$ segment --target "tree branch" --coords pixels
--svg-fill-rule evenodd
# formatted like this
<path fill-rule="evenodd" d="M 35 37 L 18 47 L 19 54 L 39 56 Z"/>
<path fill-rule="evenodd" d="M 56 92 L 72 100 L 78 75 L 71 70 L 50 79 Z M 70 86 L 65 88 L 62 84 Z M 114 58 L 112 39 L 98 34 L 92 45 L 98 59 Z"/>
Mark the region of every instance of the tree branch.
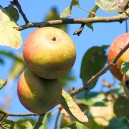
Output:
<path fill-rule="evenodd" d="M 23 18 L 27 25 L 29 22 L 29 21 L 26 16 L 22 10 L 21 6 L 18 1 L 19 0 L 13 0 L 11 3 L 11 4 L 16 6 L 18 9 Z"/>
<path fill-rule="evenodd" d="M 56 119 L 54 129 L 57 129 L 58 125 L 58 123 L 59 117 L 61 113 L 62 107 L 60 105 L 59 109 Z"/>
<path fill-rule="evenodd" d="M 78 18 L 73 19 L 69 19 L 53 20 L 45 22 L 35 22 L 28 24 L 23 25 L 15 28 L 20 31 L 28 28 L 37 27 L 41 27 L 50 26 L 64 24 L 84 24 L 91 23 L 106 22 L 121 22 L 125 20 L 129 19 L 129 17 L 124 13 L 121 14 L 117 16 L 107 17 L 99 17 L 97 16 L 89 18 L 82 18 L 78 19 Z M 129 14 L 129 9 L 125 12 Z"/>
<path fill-rule="evenodd" d="M 102 75 L 108 70 L 113 66 L 111 65 L 115 65 L 117 61 L 120 57 L 129 47 L 129 43 L 122 49 L 121 50 L 112 62 L 109 63 L 105 68 L 101 69 L 98 73 L 91 77 L 91 79 L 89 79 L 89 81 L 83 86 L 77 90 L 74 90 L 73 93 L 72 91 L 70 95 L 73 96 L 85 90 L 86 89 L 88 89 L 88 86 L 93 82 L 99 77 Z"/>
<path fill-rule="evenodd" d="M 40 115 L 38 120 L 34 128 L 35 129 L 37 129 L 43 124 L 42 121 L 44 117 L 45 113 L 42 115 Z"/>

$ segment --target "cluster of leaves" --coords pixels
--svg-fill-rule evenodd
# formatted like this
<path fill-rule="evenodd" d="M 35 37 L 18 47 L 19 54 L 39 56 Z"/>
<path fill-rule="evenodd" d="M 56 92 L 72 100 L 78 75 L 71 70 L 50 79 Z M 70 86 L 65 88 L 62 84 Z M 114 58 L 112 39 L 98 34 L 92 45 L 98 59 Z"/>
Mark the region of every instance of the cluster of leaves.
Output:
<path fill-rule="evenodd" d="M 55 128 L 58 126 L 63 129 L 101 129 L 99 128 L 108 129 L 112 129 L 117 128 L 121 129 L 125 128 L 129 128 L 128 118 L 129 118 L 128 108 L 129 106 L 128 99 L 124 96 L 124 92 L 121 84 L 115 89 L 110 89 L 110 84 L 108 84 L 109 91 L 105 92 L 101 91 L 102 92 L 91 92 L 91 90 L 96 84 L 98 79 L 97 79 L 89 86 L 87 91 L 75 96 L 76 97 L 71 97 L 67 92 L 63 91 L 61 100 L 59 106 L 58 104 L 59 111 L 56 119 Z M 0 7 L 0 32 L 2 32 L 0 36 L 0 45 L 5 45 L 17 49 L 21 46 L 22 40 L 21 35 L 20 37 L 20 32 L 15 29 L 18 25 L 16 23 L 19 18 L 19 14 L 17 9 L 12 5 L 7 6 L 9 7 L 4 8 Z M 80 77 L 84 85 L 85 85 L 90 78 L 91 78 L 105 66 L 107 58 L 105 50 L 109 47 L 106 45 L 101 46 L 94 46 L 87 50 L 84 55 L 82 60 L 80 73 Z M 23 59 L 22 54 L 17 55 L 11 52 L 0 51 L 0 64 L 4 63 L 4 56 L 12 59 L 14 63 L 10 71 L 10 79 L 16 79 L 19 75 L 26 67 Z M 93 14 L 100 8 L 106 11 L 111 12 L 123 12 L 124 8 L 127 4 L 129 0 L 122 0 L 124 1 L 118 0 L 114 1 L 109 0 L 103 1 L 105 0 L 96 0 L 96 5 L 89 14 L 88 17 L 93 17 Z M 24 129 L 29 129 L 35 127 L 36 121 L 29 118 L 25 119 L 21 119 L 16 121 L 14 121 L 7 119 L 0 125 L 5 129 L 15 129 L 19 128 Z M 47 15 L 44 21 L 55 20 L 62 18 L 66 18 L 71 15 L 72 7 L 76 6 L 80 7 L 79 0 L 72 0 L 69 7 L 67 7 L 59 16 L 57 9 L 53 7 Z M 45 115 L 40 125 L 39 129 L 46 129 L 50 121 L 54 114 L 53 112 L 49 112 L 45 114 Z M 60 78 L 63 86 L 70 92 L 70 87 L 66 87 L 69 81 L 74 81 L 75 79 L 72 74 L 70 71 L 66 76 Z M 7 81 L 6 79 L 0 79 L 0 90 L 6 85 Z M 67 31 L 67 25 L 59 25 L 55 26 L 65 31 Z M 93 29 L 92 24 L 86 24 L 89 28 Z M 56 121 L 60 121 L 60 123 Z"/>

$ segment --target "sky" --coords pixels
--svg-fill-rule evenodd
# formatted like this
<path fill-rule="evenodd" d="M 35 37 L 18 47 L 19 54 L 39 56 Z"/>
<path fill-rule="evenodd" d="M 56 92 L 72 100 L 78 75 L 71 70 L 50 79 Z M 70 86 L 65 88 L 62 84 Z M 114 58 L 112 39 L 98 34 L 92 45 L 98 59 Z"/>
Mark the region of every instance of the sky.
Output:
<path fill-rule="evenodd" d="M 75 63 L 73 67 L 73 72 L 75 76 L 76 80 L 75 82 L 69 83 L 70 86 L 74 86 L 76 90 L 77 89 L 82 86 L 82 82 L 80 78 L 80 71 L 81 61 L 84 54 L 89 48 L 93 46 L 110 45 L 117 36 L 123 33 L 125 33 L 126 29 L 125 28 L 125 21 L 121 24 L 117 22 L 113 22 L 115 23 L 94 23 L 93 26 L 94 30 L 93 31 L 85 26 L 84 30 L 80 36 L 74 35 L 72 34 L 81 26 L 78 24 L 69 24 L 68 27 L 68 34 L 72 39 L 75 45 L 77 53 L 77 55 Z M 68 0 L 61 0 L 63 1 L 57 0 L 52 1 L 50 0 L 45 1 L 41 0 L 26 0 L 28 1 L 19 0 L 19 1 L 26 16 L 30 22 L 42 22 L 45 18 L 46 14 L 50 11 L 52 7 L 57 7 L 59 13 L 61 13 L 64 9 L 70 5 L 70 1 Z M 12 85 L 11 93 L 14 97 L 11 102 L 10 108 L 9 111 L 13 113 L 24 113 L 28 112 L 20 103 L 17 97 L 16 91 L 17 83 L 17 79 L 15 82 L 11 82 L 7 85 Z M 24 30 L 21 33 L 23 43 L 21 48 L 17 50 L 7 47 L 0 46 L 0 50 L 10 51 L 15 53 L 17 54 L 22 53 L 24 43 L 27 37 L 32 31 L 36 29 L 37 28 L 32 28 Z M 8 78 L 8 72 L 11 68 L 12 62 L 9 58 L 5 58 L 5 65 L 0 65 L 0 79 L 4 78 Z M 75 6 L 72 10 L 71 16 L 68 18 L 86 18 L 88 15 L 88 13 Z M 109 71 L 100 77 L 95 88 L 94 87 L 93 91 L 100 91 L 100 87 L 102 82 L 102 78 L 106 78 L 108 82 L 112 82 L 113 77 Z M 95 1 L 93 0 L 88 1 L 80 0 L 80 6 L 86 9 L 91 10 L 95 5 Z M 99 9 L 96 14 L 98 16 L 114 16 L 119 14 L 117 13 L 108 13 L 100 9 Z M 9 93 L 9 89 L 5 88 L 0 91 L 0 92 L 1 99 L 6 97 Z M 6 1 L 1 0 L 0 4 L 1 4 L 2 7 L 7 7 L 10 1 L 11 0 L 4 0 Z M 24 25 L 25 23 L 22 17 L 20 15 L 20 18 L 18 22 L 19 25 Z"/>

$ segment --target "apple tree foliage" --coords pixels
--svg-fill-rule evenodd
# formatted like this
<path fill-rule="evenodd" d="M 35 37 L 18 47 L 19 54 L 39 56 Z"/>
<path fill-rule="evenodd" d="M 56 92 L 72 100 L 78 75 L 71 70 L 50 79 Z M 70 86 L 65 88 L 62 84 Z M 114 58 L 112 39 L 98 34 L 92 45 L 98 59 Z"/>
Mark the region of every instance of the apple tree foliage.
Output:
<path fill-rule="evenodd" d="M 101 46 L 94 46 L 88 49 L 83 56 L 82 61 L 80 68 L 80 77 L 85 87 L 81 92 L 72 93 L 75 89 L 68 86 L 68 82 L 76 80 L 72 70 L 66 75 L 60 78 L 62 85 L 63 89 L 62 96 L 60 103 L 57 107 L 58 111 L 50 111 L 42 115 L 39 115 L 39 118 L 31 118 L 32 115 L 36 116 L 39 114 L 12 114 L 8 112 L 4 111 L 4 109 L 0 108 L 0 128 L 5 129 L 33 129 L 47 129 L 48 125 L 51 121 L 56 112 L 56 118 L 55 123 L 53 127 L 55 129 L 59 128 L 64 129 L 116 129 L 129 129 L 129 123 L 128 121 L 129 117 L 129 112 L 128 110 L 129 106 L 129 102 L 124 93 L 123 88 L 121 83 L 116 87 L 105 80 L 103 80 L 102 87 L 108 87 L 109 91 L 91 92 L 91 89 L 95 87 L 100 75 L 96 77 L 99 73 L 105 66 L 107 62 L 106 50 L 110 46 L 106 45 Z M 21 47 L 22 41 L 21 32 L 17 29 L 20 25 L 17 24 L 18 19 L 22 16 L 24 17 L 23 13 L 21 13 L 22 9 L 23 8 L 19 8 L 19 4 L 17 0 L 13 0 L 7 7 L 0 7 L 0 43 L 1 47 L 6 46 L 10 47 L 15 50 Z M 9 71 L 9 78 L 4 79 L 0 78 L 0 90 L 6 89 L 6 85 L 10 80 L 10 79 L 15 81 L 26 67 L 23 58 L 22 53 L 14 54 L 13 52 L 5 51 L 0 50 L 0 63 L 1 67 L 6 63 L 5 58 L 10 59 L 13 64 Z M 124 13 L 128 6 L 128 0 L 95 0 L 96 5 L 93 8 L 89 13 L 88 18 L 91 18 L 95 16 L 95 14 L 99 8 L 105 11 L 110 12 L 117 12 Z M 64 11 L 59 13 L 54 6 L 46 15 L 44 22 L 47 22 L 52 20 L 67 19 L 71 14 L 73 6 L 76 6 L 82 9 L 79 3 L 79 0 L 72 0 L 68 7 L 65 8 Z M 92 22 L 86 24 L 82 24 L 79 30 L 73 34 L 78 36 L 82 33 L 85 26 L 93 30 Z M 59 24 L 55 26 L 63 30 L 67 33 L 68 24 Z M 25 30 L 33 26 L 33 23 L 27 21 Z M 9 119 L 9 116 L 19 116 L 21 119 Z M 6 104 L 10 104 L 8 100 L 10 99 L 6 97 L 5 102 Z M 122 64 L 122 68 L 124 67 Z"/>

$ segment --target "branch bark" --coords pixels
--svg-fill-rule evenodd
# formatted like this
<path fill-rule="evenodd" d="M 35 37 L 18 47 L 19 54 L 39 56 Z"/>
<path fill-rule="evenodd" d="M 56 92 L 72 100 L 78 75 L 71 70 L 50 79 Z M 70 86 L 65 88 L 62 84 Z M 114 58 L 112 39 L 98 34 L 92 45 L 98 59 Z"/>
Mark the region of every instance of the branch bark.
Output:
<path fill-rule="evenodd" d="M 29 22 L 28 24 L 22 25 L 18 27 L 15 28 L 20 31 L 28 28 L 37 27 L 42 27 L 51 26 L 63 24 L 83 24 L 92 23 L 96 23 L 100 22 L 103 23 L 107 22 L 105 23 L 116 22 L 121 22 L 125 20 L 129 19 L 129 17 L 124 13 L 121 14 L 117 16 L 107 17 L 101 17 L 97 16 L 90 18 L 82 18 L 78 19 L 78 18 L 73 19 L 69 19 L 53 20 L 45 22 L 32 22 L 34 23 Z M 129 9 L 125 12 L 129 14 Z"/>
<path fill-rule="evenodd" d="M 73 96 L 89 88 L 88 87 L 88 86 L 99 77 L 102 75 L 108 70 L 113 66 L 111 65 L 116 65 L 117 60 L 121 57 L 119 56 L 123 56 L 122 55 L 129 47 L 129 42 L 118 54 L 113 61 L 108 64 L 105 68 L 101 69 L 98 73 L 91 77 L 91 79 L 83 86 L 77 90 L 74 90 L 73 93 L 72 91 L 70 95 Z"/>

